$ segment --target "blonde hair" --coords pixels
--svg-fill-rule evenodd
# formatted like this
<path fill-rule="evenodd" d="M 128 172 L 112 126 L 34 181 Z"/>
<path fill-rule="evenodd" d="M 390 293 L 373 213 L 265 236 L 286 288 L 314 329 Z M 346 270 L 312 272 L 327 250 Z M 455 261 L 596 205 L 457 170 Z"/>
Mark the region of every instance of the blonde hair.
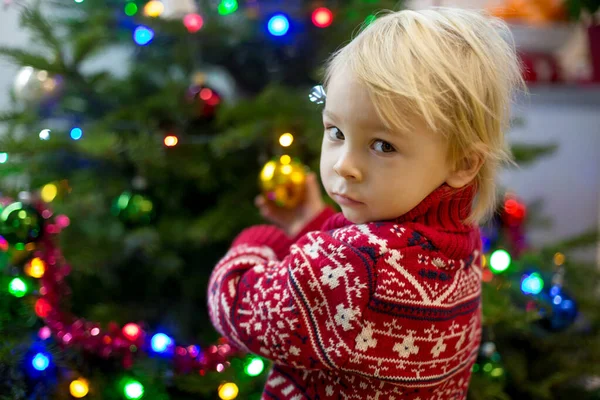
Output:
<path fill-rule="evenodd" d="M 469 152 L 477 151 L 485 161 L 474 180 L 477 196 L 467 223 L 479 223 L 494 211 L 496 203 L 496 174 L 502 162 L 512 162 L 511 152 L 504 140 L 504 133 L 509 125 L 509 110 L 514 90 L 524 86 L 512 36 L 506 24 L 499 20 L 475 11 L 445 8 L 435 8 L 419 11 L 406 10 L 386 13 L 364 28 L 350 43 L 334 54 L 328 63 L 325 80 L 326 87 L 332 75 L 347 67 L 367 87 L 379 115 L 391 129 L 409 130 L 407 115 L 421 117 L 430 128 L 443 134 L 449 141 L 449 161 L 456 167 Z"/>

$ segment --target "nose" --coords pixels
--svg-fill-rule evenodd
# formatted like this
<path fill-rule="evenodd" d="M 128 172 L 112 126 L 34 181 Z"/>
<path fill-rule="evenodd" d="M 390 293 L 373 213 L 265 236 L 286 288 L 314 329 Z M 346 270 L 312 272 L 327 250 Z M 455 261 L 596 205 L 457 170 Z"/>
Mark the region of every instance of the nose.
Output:
<path fill-rule="evenodd" d="M 335 164 L 333 168 L 334 170 L 339 176 L 349 180 L 361 181 L 363 177 L 360 169 L 358 166 L 356 158 L 348 151 L 342 153 Z"/>

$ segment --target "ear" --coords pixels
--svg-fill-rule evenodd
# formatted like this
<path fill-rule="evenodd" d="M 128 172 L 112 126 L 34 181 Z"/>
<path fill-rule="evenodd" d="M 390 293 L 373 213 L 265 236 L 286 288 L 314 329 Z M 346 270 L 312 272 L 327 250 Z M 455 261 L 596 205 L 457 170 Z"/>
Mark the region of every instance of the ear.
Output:
<path fill-rule="evenodd" d="M 462 158 L 456 165 L 453 170 L 446 179 L 446 183 L 453 188 L 461 188 L 473 181 L 477 175 L 484 162 L 484 157 L 482 152 L 476 149 L 472 149 L 469 153 Z"/>

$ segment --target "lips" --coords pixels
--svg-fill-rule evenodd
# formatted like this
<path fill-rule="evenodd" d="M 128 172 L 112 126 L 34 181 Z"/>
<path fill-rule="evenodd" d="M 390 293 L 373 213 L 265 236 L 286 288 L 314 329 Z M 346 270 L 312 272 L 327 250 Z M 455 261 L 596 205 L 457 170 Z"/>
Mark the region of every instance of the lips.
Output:
<path fill-rule="evenodd" d="M 336 193 L 333 193 L 332 196 L 333 198 L 338 204 L 346 206 L 355 206 L 365 204 L 363 203 L 358 201 L 348 196 Z"/>

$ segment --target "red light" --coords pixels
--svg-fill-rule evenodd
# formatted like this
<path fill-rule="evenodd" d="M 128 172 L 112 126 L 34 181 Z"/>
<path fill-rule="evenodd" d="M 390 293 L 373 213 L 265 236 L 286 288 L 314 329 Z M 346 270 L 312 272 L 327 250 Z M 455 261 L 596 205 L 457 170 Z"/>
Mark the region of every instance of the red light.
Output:
<path fill-rule="evenodd" d="M 52 307 L 47 300 L 41 298 L 36 301 L 35 306 L 35 313 L 41 318 L 46 318 L 52 310 Z"/>
<path fill-rule="evenodd" d="M 203 18 L 198 14 L 189 14 L 184 17 L 183 22 L 185 26 L 190 33 L 194 33 L 198 31 L 202 28 L 203 24 Z"/>
<path fill-rule="evenodd" d="M 139 338 L 141 331 L 140 327 L 137 324 L 133 323 L 128 323 L 122 328 L 122 332 L 125 337 L 131 341 L 135 341 Z"/>
<path fill-rule="evenodd" d="M 178 140 L 177 136 L 171 135 L 164 137 L 164 142 L 165 146 L 169 147 L 173 147 L 177 145 L 178 144 Z"/>
<path fill-rule="evenodd" d="M 207 101 L 212 98 L 214 94 L 212 90 L 208 88 L 205 88 L 200 91 L 200 98 L 205 101 Z"/>
<path fill-rule="evenodd" d="M 320 28 L 325 28 L 331 25 L 333 20 L 333 16 L 332 11 L 325 7 L 321 7 L 314 10 L 312 14 L 312 21 L 314 25 Z"/>

